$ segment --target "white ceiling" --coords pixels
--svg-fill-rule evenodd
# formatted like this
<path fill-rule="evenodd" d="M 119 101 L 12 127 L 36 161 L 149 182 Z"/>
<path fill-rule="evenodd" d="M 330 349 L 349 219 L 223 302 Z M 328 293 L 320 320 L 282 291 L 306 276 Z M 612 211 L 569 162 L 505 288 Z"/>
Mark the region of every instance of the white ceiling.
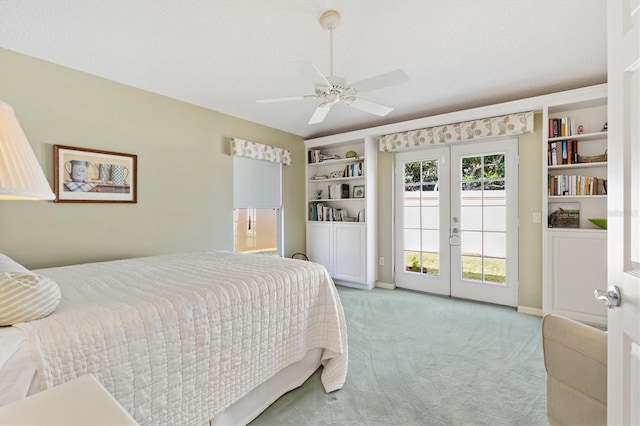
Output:
<path fill-rule="evenodd" d="M 606 0 L 281 0 L 158 0 L 152 1 L 130 0 L 0 0 L 0 46 L 48 61 L 309 138 L 380 125 L 606 82 Z M 343 20 L 334 32 L 334 72 L 351 83 L 402 67 L 410 82 L 361 95 L 364 99 L 395 107 L 387 117 L 378 117 L 337 103 L 322 124 L 306 124 L 320 101 L 297 101 L 273 104 L 257 104 L 254 99 L 313 94 L 313 85 L 295 70 L 291 62 L 302 61 L 315 63 L 325 75 L 329 75 L 329 32 L 319 25 L 319 15 L 332 8 L 340 12 Z"/>

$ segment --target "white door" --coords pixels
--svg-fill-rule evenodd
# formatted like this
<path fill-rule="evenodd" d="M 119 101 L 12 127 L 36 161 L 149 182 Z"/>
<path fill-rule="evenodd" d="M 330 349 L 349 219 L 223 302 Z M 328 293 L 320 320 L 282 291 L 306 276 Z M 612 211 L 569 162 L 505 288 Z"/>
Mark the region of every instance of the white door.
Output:
<path fill-rule="evenodd" d="M 396 194 L 395 211 L 396 233 L 395 268 L 395 283 L 399 287 L 437 294 L 450 295 L 450 260 L 449 237 L 450 197 L 449 148 L 436 148 L 426 150 L 396 154 Z"/>
<path fill-rule="evenodd" d="M 518 141 L 508 140 L 474 143 L 452 148 L 451 206 L 452 214 L 450 246 L 452 266 L 451 281 L 451 296 L 517 307 L 518 297 L 518 216 L 517 212 L 518 198 Z"/>
<path fill-rule="evenodd" d="M 640 228 L 640 4 L 639 0 L 608 1 L 608 149 L 609 157 L 608 178 L 608 285 L 620 287 L 621 305 L 608 311 L 608 424 L 640 424 Z"/>
<path fill-rule="evenodd" d="M 396 154 L 396 237 L 395 282 L 398 287 L 513 306 L 517 304 L 517 139 L 483 142 Z"/>

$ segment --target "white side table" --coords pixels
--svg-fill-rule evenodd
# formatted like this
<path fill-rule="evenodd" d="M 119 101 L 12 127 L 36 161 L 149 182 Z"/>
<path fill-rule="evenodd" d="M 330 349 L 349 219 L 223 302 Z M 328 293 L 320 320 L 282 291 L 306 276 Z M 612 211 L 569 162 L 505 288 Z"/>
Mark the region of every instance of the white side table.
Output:
<path fill-rule="evenodd" d="M 71 381 L 47 390 L 32 395 L 22 400 L 0 407 L 0 425 L 125 425 L 138 425 L 135 421 L 118 403 L 115 399 L 98 381 L 93 375 L 87 374 Z"/>

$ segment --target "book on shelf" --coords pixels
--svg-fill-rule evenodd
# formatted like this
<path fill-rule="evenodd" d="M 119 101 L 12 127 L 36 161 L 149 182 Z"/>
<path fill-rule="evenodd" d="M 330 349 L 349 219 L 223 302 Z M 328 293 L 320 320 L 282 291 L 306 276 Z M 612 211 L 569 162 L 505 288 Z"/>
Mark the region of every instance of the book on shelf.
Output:
<path fill-rule="evenodd" d="M 341 192 L 342 190 L 341 198 L 349 198 L 349 193 L 350 191 L 349 184 L 341 184 Z"/>
<path fill-rule="evenodd" d="M 309 205 L 309 217 L 308 215 L 310 221 L 339 221 L 350 222 L 355 220 L 351 217 L 350 217 L 347 209 L 328 206 L 324 203 L 320 202 L 310 202 Z"/>
<path fill-rule="evenodd" d="M 549 118 L 549 132 L 548 137 L 553 138 L 567 136 L 572 136 L 578 134 L 577 130 L 577 126 L 575 120 L 568 116 L 567 117 Z"/>
<path fill-rule="evenodd" d="M 329 199 L 338 199 L 349 198 L 349 184 L 334 184 L 328 186 L 329 194 Z"/>
<path fill-rule="evenodd" d="M 549 203 L 548 212 L 548 228 L 579 228 L 580 207 L 579 203 Z"/>
<path fill-rule="evenodd" d="M 606 195 L 607 192 L 606 179 L 591 176 L 569 175 L 548 175 L 548 196 L 575 196 L 598 195 Z"/>
<path fill-rule="evenodd" d="M 574 164 L 578 163 L 579 154 L 578 153 L 578 140 L 563 140 L 561 141 L 556 141 L 548 143 L 547 162 L 548 165 L 555 165 Z"/>
<path fill-rule="evenodd" d="M 363 174 L 363 163 L 361 162 L 356 162 L 354 163 L 346 164 L 343 170 L 343 177 L 353 177 L 362 176 Z"/>
<path fill-rule="evenodd" d="M 316 163 L 320 162 L 320 158 L 321 152 L 320 150 L 316 150 L 312 149 L 308 151 L 308 162 L 309 164 Z"/>

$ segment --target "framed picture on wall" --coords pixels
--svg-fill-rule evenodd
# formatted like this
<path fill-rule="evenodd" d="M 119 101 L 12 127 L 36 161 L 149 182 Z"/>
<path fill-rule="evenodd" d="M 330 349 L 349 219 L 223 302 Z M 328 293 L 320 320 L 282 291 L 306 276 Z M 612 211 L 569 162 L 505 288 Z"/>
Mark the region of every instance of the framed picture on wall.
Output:
<path fill-rule="evenodd" d="M 355 185 L 353 188 L 353 198 L 364 198 L 365 196 L 365 186 L 363 185 Z"/>
<path fill-rule="evenodd" d="M 137 203 L 137 155 L 58 145 L 54 145 L 54 191 L 56 195 L 56 202 L 70 202 L 85 203 L 89 202 L 106 203 Z"/>

